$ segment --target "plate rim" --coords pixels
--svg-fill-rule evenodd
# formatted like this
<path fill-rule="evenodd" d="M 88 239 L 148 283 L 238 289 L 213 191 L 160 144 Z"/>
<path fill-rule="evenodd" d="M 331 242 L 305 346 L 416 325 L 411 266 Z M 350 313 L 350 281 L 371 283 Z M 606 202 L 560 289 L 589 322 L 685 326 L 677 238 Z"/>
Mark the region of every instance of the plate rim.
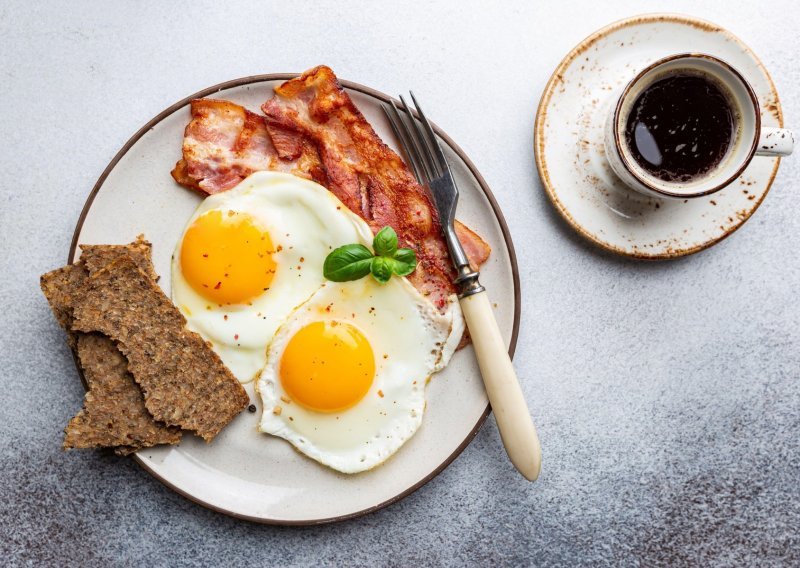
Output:
<path fill-rule="evenodd" d="M 679 251 L 647 254 L 627 250 L 601 240 L 585 229 L 576 221 L 558 197 L 549 176 L 547 165 L 542 154 L 545 143 L 544 122 L 549 104 L 555 90 L 555 83 L 576 58 L 602 38 L 620 29 L 641 24 L 669 22 L 686 25 L 705 31 L 721 33 L 743 49 L 764 73 L 775 101 L 776 115 L 780 127 L 784 128 L 784 119 L 782 107 L 776 85 L 762 61 L 746 43 L 726 28 L 706 20 L 685 14 L 665 12 L 655 12 L 636 15 L 617 20 L 598 29 L 587 36 L 572 48 L 560 61 L 549 78 L 542 93 L 535 116 L 533 141 L 535 162 L 538 174 L 549 200 L 565 222 L 581 236 L 600 248 L 620 256 L 640 260 L 655 261 L 676 259 L 697 253 L 716 245 L 742 227 L 758 209 L 771 189 L 781 163 L 780 156 L 775 161 L 775 165 L 761 197 L 745 218 L 715 239 Z"/>
<path fill-rule="evenodd" d="M 135 452 L 132 457 L 138 465 L 164 486 L 192 502 L 205 508 L 238 519 L 260 524 L 282 526 L 307 526 L 329 524 L 358 518 L 389 506 L 401 500 L 427 484 L 451 464 L 466 448 L 475 437 L 491 412 L 491 407 L 488 402 L 486 407 L 474 426 L 455 450 L 427 475 L 411 486 L 390 498 L 377 504 L 352 513 L 325 518 L 294 520 L 277 519 L 241 514 L 207 502 L 182 490 L 157 473 Z M 207 97 L 220 91 L 255 83 L 273 81 L 284 81 L 300 76 L 300 73 L 271 73 L 247 76 L 222 82 L 193 93 L 161 111 L 131 136 L 114 156 L 96 181 L 85 202 L 75 226 L 67 260 L 70 265 L 74 260 L 80 234 L 94 200 L 107 178 L 119 162 L 138 141 L 157 124 L 190 103 L 194 99 Z M 474 164 L 465 153 L 441 128 L 432 123 L 435 132 L 454 152 L 464 163 L 475 178 L 482 192 L 487 199 L 500 228 L 509 258 L 511 268 L 515 301 L 512 332 L 509 344 L 509 353 L 513 361 L 519 332 L 521 313 L 521 292 L 519 270 L 516 253 L 507 223 L 492 191 Z M 370 96 L 384 103 L 399 102 L 380 91 L 352 81 L 339 80 L 342 87 Z M 74 361 L 82 382 L 86 386 L 82 370 L 73 353 Z"/>

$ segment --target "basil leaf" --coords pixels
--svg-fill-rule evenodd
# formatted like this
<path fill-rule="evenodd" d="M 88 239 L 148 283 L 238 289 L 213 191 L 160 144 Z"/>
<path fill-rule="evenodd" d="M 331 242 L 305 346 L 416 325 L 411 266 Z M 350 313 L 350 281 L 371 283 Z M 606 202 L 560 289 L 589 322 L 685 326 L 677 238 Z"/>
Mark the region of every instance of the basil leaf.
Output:
<path fill-rule="evenodd" d="M 391 277 L 393 272 L 390 263 L 394 260 L 386 257 L 378 256 L 373 258 L 371 266 L 371 272 L 376 281 L 383 284 L 387 283 Z"/>
<path fill-rule="evenodd" d="M 392 275 L 406 276 L 415 270 L 417 262 L 415 251 L 407 248 L 398 249 L 398 240 L 397 235 L 393 228 L 385 225 L 375 236 L 373 242 L 375 254 L 362 244 L 351 244 L 340 247 L 331 252 L 325 260 L 323 268 L 324 277 L 329 280 L 339 282 L 357 280 L 371 273 L 375 280 L 381 284 L 388 282 Z"/>
<path fill-rule="evenodd" d="M 350 281 L 359 279 L 370 273 L 372 262 L 374 257 L 371 251 L 363 245 L 359 244 L 351 244 L 339 247 L 330 253 L 324 261 L 323 270 L 324 277 L 329 280 L 336 282 Z"/>
<path fill-rule="evenodd" d="M 406 276 L 410 274 L 415 270 L 417 262 L 415 251 L 408 248 L 403 248 L 397 250 L 393 256 L 392 261 L 392 271 L 399 276 Z"/>
<path fill-rule="evenodd" d="M 375 236 L 373 242 L 373 246 L 376 256 L 383 256 L 392 257 L 397 250 L 398 244 L 398 240 L 397 235 L 393 228 L 389 226 L 384 226 Z"/>

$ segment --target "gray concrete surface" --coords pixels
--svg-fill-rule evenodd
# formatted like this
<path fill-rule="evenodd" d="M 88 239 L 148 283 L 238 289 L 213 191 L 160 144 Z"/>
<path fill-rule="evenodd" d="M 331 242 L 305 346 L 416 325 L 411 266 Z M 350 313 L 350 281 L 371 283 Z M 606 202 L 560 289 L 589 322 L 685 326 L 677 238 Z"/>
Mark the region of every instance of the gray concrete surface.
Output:
<path fill-rule="evenodd" d="M 778 85 L 788 123 L 800 129 L 799 10 L 795 2 L 610 2 L 540 3 L 426 2 L 422 3 L 202 2 L 3 2 L 0 6 L 0 212 L 2 332 L 0 358 L 0 565 L 388 565 L 798 565 L 800 561 L 800 260 L 798 256 L 800 155 L 785 161 L 769 197 L 747 226 L 717 247 L 682 261 L 648 264 L 617 259 L 586 245 L 557 218 L 538 182 L 531 149 L 533 114 L 546 80 L 564 53 L 595 28 L 633 13 L 668 9 L 705 17 L 733 30 L 761 56 Z M 541 481 L 529 486 L 507 464 L 493 420 L 488 421 L 472 445 L 441 476 L 397 505 L 352 522 L 316 528 L 280 528 L 252 525 L 205 510 L 166 489 L 128 460 L 91 452 L 61 453 L 61 429 L 80 405 L 83 393 L 66 346 L 38 288 L 38 275 L 64 263 L 72 232 L 87 193 L 112 156 L 134 131 L 167 105 L 210 84 L 249 74 L 302 70 L 325 61 L 342 76 L 394 94 L 410 87 L 425 95 L 426 110 L 473 157 L 505 211 L 519 253 L 524 301 L 517 365 L 540 429 L 545 459 Z"/>

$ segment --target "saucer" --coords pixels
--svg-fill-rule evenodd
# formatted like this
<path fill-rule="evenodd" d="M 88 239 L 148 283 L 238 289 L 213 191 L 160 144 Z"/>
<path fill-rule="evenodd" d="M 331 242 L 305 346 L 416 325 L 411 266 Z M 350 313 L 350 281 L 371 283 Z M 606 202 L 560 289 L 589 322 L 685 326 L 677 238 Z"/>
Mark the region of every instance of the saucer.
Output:
<path fill-rule="evenodd" d="M 535 125 L 536 164 L 546 192 L 556 209 L 577 232 L 602 247 L 618 254 L 641 259 L 666 259 L 688 255 L 708 248 L 734 232 L 754 213 L 766 195 L 778 170 L 780 158 L 756 156 L 738 179 L 722 190 L 709 196 L 682 200 L 670 200 L 647 197 L 631 190 L 618 179 L 607 162 L 603 145 L 603 127 L 617 91 L 647 65 L 667 55 L 688 52 L 708 53 L 730 63 L 749 81 L 759 101 L 763 126 L 783 127 L 783 116 L 776 89 L 768 73 L 757 57 L 741 40 L 719 26 L 682 15 L 654 14 L 629 18 L 604 27 L 581 42 L 560 63 L 545 88 L 537 113 Z"/>

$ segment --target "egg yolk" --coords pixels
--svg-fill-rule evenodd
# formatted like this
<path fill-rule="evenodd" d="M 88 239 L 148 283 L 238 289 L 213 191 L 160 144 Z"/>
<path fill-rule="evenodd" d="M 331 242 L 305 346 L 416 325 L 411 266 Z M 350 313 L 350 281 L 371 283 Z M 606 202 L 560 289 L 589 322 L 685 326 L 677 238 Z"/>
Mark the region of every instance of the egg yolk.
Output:
<path fill-rule="evenodd" d="M 347 322 L 328 321 L 312 323 L 302 328 L 291 338 L 282 355 L 280 363 L 280 378 L 282 386 L 292 400 L 311 410 L 330 413 L 346 409 L 354 405 L 366 395 L 373 381 L 375 372 L 375 361 L 373 351 L 368 341 L 360 330 Z"/>
<path fill-rule="evenodd" d="M 232 211 L 213 210 L 198 217 L 185 232 L 181 249 L 181 266 L 184 277 L 194 290 L 207 299 L 219 304 L 241 304 L 261 294 L 269 288 L 275 272 L 276 264 L 271 256 L 274 250 L 269 234 L 256 224 L 249 215 Z"/>

